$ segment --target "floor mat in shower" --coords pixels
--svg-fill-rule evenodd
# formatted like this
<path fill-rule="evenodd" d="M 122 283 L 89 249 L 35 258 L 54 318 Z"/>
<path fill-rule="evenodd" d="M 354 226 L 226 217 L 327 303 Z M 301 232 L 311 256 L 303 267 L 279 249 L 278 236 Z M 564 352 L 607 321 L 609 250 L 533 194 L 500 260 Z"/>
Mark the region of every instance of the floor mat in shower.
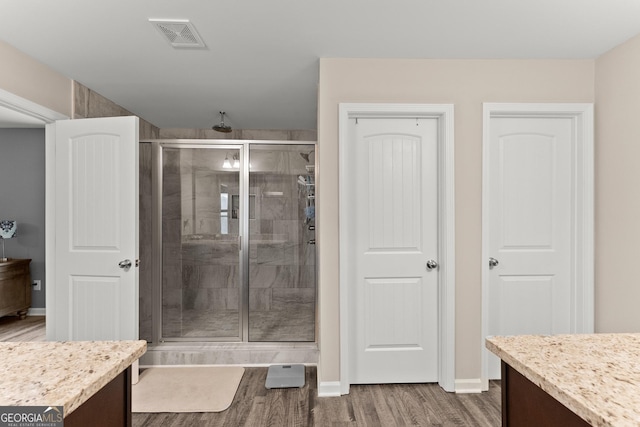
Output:
<path fill-rule="evenodd" d="M 208 366 L 196 367 L 191 366 L 187 367 L 161 367 L 145 369 L 140 375 L 138 383 L 132 386 L 132 413 L 152 413 L 219 412 L 228 408 L 232 402 L 244 372 L 244 368 L 233 366 Z"/>

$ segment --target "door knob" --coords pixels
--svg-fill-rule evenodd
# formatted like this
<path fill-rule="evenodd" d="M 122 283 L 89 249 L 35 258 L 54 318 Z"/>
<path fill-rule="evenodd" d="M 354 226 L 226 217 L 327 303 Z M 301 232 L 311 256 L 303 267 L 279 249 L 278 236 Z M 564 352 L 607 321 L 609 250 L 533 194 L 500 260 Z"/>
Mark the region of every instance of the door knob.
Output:
<path fill-rule="evenodd" d="M 428 260 L 426 264 L 426 269 L 430 271 L 437 268 L 438 267 L 438 263 L 434 260 Z"/>
<path fill-rule="evenodd" d="M 127 259 L 124 260 L 119 262 L 118 266 L 122 269 L 129 269 L 132 265 L 132 264 L 131 260 Z"/>
<path fill-rule="evenodd" d="M 499 261 L 496 259 L 492 257 L 490 257 L 489 260 L 489 268 L 491 269 L 499 265 Z"/>

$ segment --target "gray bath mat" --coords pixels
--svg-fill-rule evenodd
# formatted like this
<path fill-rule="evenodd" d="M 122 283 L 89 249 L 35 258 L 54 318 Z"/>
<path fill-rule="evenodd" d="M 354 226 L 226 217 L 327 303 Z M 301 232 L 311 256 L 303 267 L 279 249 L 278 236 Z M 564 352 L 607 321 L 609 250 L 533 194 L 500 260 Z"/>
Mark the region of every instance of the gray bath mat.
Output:
<path fill-rule="evenodd" d="M 273 365 L 269 367 L 265 385 L 267 389 L 280 388 L 302 388 L 305 384 L 305 367 L 301 364 L 297 364 L 293 365 Z"/>

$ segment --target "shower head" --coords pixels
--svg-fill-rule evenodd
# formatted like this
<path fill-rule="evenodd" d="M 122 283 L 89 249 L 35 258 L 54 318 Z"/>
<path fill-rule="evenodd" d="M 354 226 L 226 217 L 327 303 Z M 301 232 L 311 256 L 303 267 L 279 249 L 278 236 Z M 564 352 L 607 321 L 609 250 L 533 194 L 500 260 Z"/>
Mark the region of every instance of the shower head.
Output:
<path fill-rule="evenodd" d="M 221 121 L 220 124 L 212 126 L 212 129 L 219 132 L 226 133 L 230 133 L 232 130 L 232 128 L 224 123 L 224 117 L 226 113 L 224 111 L 220 111 L 219 113 L 221 117 Z"/>
<path fill-rule="evenodd" d="M 307 153 L 299 153 L 302 158 L 308 163 L 310 162 L 310 155 L 315 151 L 313 150 L 312 150 Z"/>

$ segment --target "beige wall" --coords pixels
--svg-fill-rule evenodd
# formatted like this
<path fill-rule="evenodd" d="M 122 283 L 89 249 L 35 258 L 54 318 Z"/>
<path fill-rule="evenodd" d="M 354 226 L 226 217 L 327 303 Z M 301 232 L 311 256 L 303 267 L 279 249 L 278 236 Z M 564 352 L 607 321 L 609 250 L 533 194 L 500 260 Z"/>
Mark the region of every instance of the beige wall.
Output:
<path fill-rule="evenodd" d="M 456 379 L 478 378 L 480 374 L 480 327 L 481 173 L 482 102 L 592 102 L 596 100 L 596 298 L 596 328 L 598 332 L 640 330 L 640 316 L 637 306 L 640 296 L 634 266 L 640 251 L 640 197 L 637 161 L 640 157 L 640 77 L 640 35 L 594 61 L 548 60 L 416 60 L 321 59 L 320 66 L 318 125 L 319 159 L 318 193 L 322 201 L 318 208 L 320 312 L 319 338 L 321 349 L 319 373 L 321 381 L 339 381 L 338 206 L 338 108 L 339 102 L 451 103 L 455 104 L 456 140 L 456 297 Z M 73 118 L 71 80 L 0 41 L 0 88 Z"/>
<path fill-rule="evenodd" d="M 56 72 L 50 68 L 19 51 L 6 43 L 0 41 L 0 84 L 0 88 L 45 107 L 70 117 L 72 116 L 72 80 Z"/>
<path fill-rule="evenodd" d="M 597 59 L 595 71 L 596 104 L 595 108 L 596 136 L 595 164 L 596 228 L 595 232 L 596 332 L 640 332 L 640 286 L 637 266 L 640 258 L 640 35 L 630 40 Z"/>
<path fill-rule="evenodd" d="M 482 102 L 594 102 L 594 60 L 432 60 L 320 59 L 318 130 L 318 151 L 319 171 L 317 192 L 321 201 L 318 206 L 319 294 L 319 340 L 320 350 L 319 373 L 321 382 L 339 381 L 339 318 L 338 171 L 338 104 L 342 102 L 451 103 L 455 106 L 456 275 L 456 379 L 479 379 L 481 374 L 481 201 L 482 153 Z"/>

